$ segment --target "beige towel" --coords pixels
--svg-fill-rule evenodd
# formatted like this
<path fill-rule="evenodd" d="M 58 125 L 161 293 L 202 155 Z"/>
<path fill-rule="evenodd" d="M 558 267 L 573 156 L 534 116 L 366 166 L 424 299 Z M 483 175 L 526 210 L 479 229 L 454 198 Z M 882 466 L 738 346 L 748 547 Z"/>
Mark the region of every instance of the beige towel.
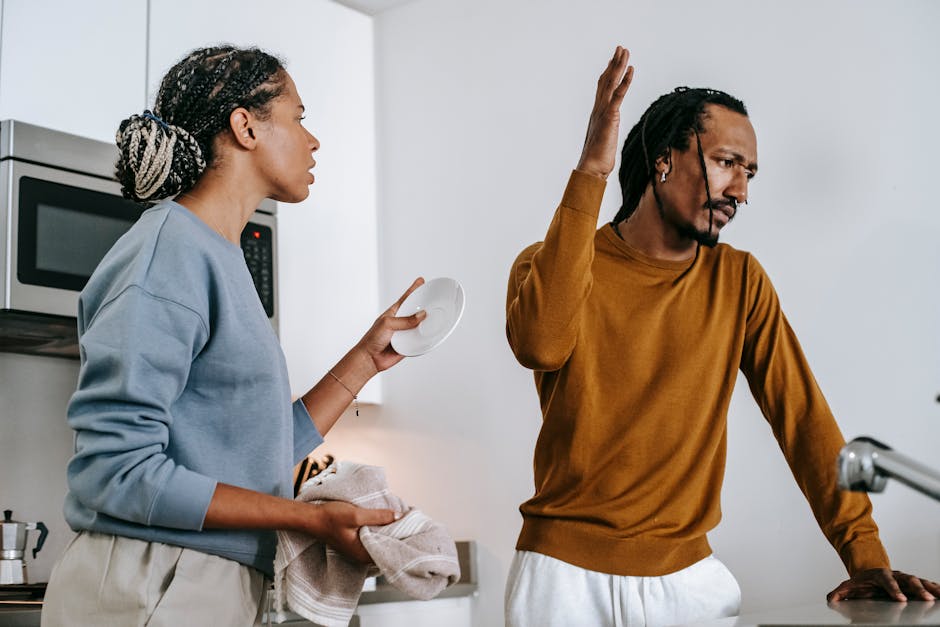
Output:
<path fill-rule="evenodd" d="M 278 531 L 278 546 L 275 561 L 275 609 L 279 622 L 284 620 L 284 610 L 288 607 L 310 621 L 329 627 L 342 627 L 348 624 L 355 610 L 366 577 L 380 573 L 395 587 L 415 599 L 428 600 L 458 580 L 460 575 L 455 543 L 443 527 L 389 492 L 382 468 L 338 461 L 304 483 L 296 499 L 314 503 L 333 500 L 347 501 L 361 507 L 394 509 L 403 513 L 403 517 L 390 525 L 360 528 L 360 538 L 375 563 L 375 567 L 354 563 L 313 537 L 298 532 Z"/>

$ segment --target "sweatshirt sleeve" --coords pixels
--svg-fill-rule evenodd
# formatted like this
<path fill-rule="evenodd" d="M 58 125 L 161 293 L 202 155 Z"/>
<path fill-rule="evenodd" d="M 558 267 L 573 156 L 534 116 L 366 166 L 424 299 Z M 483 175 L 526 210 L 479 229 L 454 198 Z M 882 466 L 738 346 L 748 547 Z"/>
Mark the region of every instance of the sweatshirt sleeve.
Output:
<path fill-rule="evenodd" d="M 574 170 L 543 242 L 526 248 L 516 260 L 511 271 L 508 285 L 506 330 L 509 343 L 518 361 L 524 366 L 533 370 L 554 371 L 562 367 L 573 351 L 578 334 L 581 313 L 592 286 L 591 270 L 597 221 L 606 181 Z"/>
<path fill-rule="evenodd" d="M 292 407 L 294 448 L 293 455 L 293 464 L 296 465 L 322 443 L 324 439 L 317 429 L 302 399 L 298 398 L 293 403 Z"/>
<path fill-rule="evenodd" d="M 86 507 L 109 516 L 139 524 L 193 530 L 200 530 L 217 482 L 177 464 L 165 455 L 171 426 L 175 418 L 169 410 L 186 385 L 192 361 L 208 339 L 208 327 L 196 312 L 180 304 L 153 295 L 132 285 L 99 310 L 81 337 L 82 364 L 78 389 L 68 407 L 68 422 L 75 431 L 75 455 L 67 468 L 70 492 Z"/>
<path fill-rule="evenodd" d="M 799 487 L 807 499 L 823 533 L 838 553 L 850 575 L 864 569 L 889 567 L 888 557 L 880 541 L 869 498 L 865 494 L 840 490 L 837 484 L 837 460 L 844 438 L 812 373 L 798 341 L 783 313 L 776 293 L 768 277 L 755 258 L 748 256 L 748 310 L 741 368 L 747 378 L 753 395 L 769 423 Z"/>

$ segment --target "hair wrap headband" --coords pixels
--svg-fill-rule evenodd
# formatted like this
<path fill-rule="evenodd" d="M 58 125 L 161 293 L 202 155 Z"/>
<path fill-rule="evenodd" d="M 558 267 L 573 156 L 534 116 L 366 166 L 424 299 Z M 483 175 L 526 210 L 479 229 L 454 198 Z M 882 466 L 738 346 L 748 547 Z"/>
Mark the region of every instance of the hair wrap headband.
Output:
<path fill-rule="evenodd" d="M 166 130 L 168 130 L 169 126 L 166 122 L 149 110 L 145 110 L 142 115 L 142 117 L 152 120 L 156 122 Z"/>

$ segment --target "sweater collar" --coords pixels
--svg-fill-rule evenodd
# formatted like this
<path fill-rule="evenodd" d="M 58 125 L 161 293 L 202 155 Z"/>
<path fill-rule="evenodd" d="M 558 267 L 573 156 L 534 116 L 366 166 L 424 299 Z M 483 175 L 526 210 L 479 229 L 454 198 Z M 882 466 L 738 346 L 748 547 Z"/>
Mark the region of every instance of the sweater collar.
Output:
<path fill-rule="evenodd" d="M 660 269 L 672 271 L 684 271 L 690 268 L 702 252 L 702 247 L 698 246 L 698 253 L 689 259 L 676 261 L 666 260 L 648 256 L 625 242 L 614 229 L 612 223 L 607 223 L 600 230 L 602 234 L 611 245 L 619 252 L 633 260 L 648 266 Z"/>

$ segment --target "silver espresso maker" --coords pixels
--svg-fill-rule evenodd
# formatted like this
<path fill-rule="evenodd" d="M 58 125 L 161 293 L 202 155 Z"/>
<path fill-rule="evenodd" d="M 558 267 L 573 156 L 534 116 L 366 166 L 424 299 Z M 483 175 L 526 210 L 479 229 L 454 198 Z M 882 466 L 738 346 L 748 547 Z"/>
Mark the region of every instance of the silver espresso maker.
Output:
<path fill-rule="evenodd" d="M 43 522 L 29 523 L 19 522 L 12 520 L 12 510 L 4 510 L 4 519 L 0 526 L 2 530 L 0 537 L 0 585 L 28 583 L 24 554 L 26 550 L 27 532 L 37 530 L 41 532 L 32 553 L 34 559 L 45 541 L 48 531 Z"/>

